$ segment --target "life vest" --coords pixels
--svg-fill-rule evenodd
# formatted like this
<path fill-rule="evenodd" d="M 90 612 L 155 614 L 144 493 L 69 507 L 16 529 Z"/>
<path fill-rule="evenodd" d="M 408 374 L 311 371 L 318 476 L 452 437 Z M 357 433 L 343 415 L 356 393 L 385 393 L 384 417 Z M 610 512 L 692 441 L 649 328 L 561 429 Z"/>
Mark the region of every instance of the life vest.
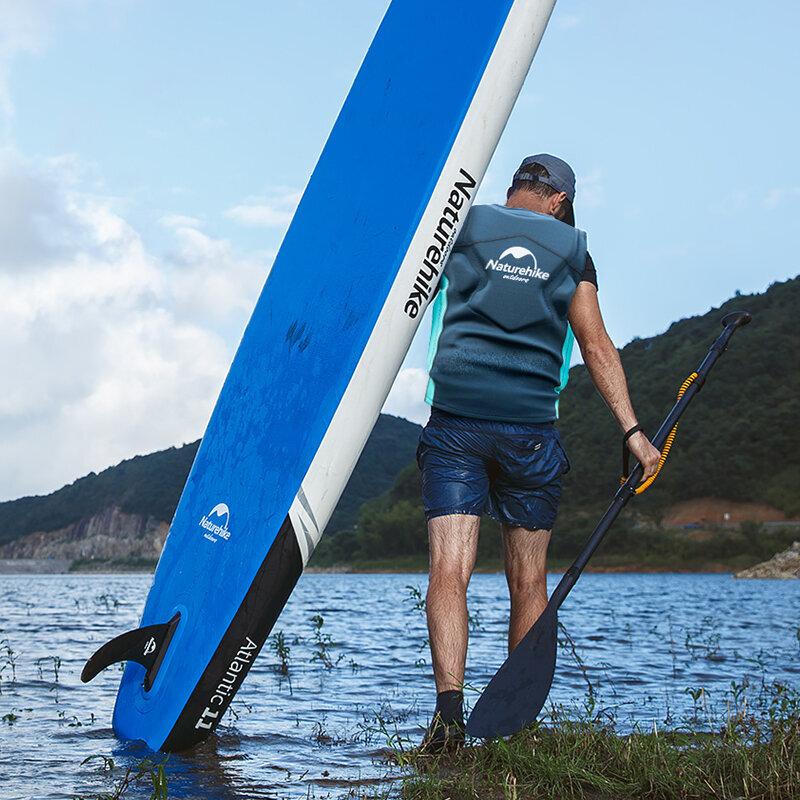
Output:
<path fill-rule="evenodd" d="M 586 267 L 586 234 L 548 215 L 493 204 L 472 207 L 444 270 L 434 308 L 428 363 L 430 380 L 425 400 L 432 406 L 459 415 L 494 420 L 544 422 L 556 419 L 558 395 L 566 384 L 573 340 L 567 317 L 571 299 Z"/>

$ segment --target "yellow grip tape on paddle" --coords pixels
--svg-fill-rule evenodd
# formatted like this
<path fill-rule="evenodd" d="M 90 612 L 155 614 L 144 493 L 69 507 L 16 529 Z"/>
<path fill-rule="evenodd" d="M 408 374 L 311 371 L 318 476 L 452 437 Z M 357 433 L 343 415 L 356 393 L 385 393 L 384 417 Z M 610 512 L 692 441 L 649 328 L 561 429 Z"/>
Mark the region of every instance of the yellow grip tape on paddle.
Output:
<path fill-rule="evenodd" d="M 645 491 L 652 483 L 658 475 L 668 456 L 677 431 L 678 423 L 676 422 L 667 437 L 660 457 L 658 467 L 654 475 L 653 475 L 634 490 L 634 494 L 638 495 Z M 688 377 L 681 386 L 677 395 L 677 399 L 679 400 L 694 380 L 698 377 L 696 371 Z M 627 479 L 623 477 L 621 483 Z"/>

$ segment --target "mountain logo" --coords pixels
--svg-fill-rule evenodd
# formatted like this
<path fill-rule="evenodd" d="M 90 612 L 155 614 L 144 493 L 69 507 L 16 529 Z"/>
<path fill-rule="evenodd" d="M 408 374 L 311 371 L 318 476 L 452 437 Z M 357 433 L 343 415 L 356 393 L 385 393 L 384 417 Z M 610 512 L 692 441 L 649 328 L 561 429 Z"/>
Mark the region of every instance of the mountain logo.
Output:
<path fill-rule="evenodd" d="M 503 251 L 497 259 L 489 259 L 484 268 L 488 271 L 502 273 L 501 278 L 527 284 L 532 277 L 546 282 L 549 278 L 550 274 L 541 270 L 538 266 L 535 255 L 525 247 L 517 246 L 512 246 Z"/>
<path fill-rule="evenodd" d="M 497 260 L 502 261 L 510 256 L 516 260 L 521 260 L 526 257 L 531 258 L 536 266 L 536 259 L 533 253 L 524 247 L 518 246 L 512 246 L 504 251 Z"/>
<path fill-rule="evenodd" d="M 210 541 L 215 542 L 220 539 L 227 541 L 230 537 L 229 525 L 230 517 L 230 512 L 228 506 L 223 503 L 218 503 L 211 511 L 208 515 L 204 515 L 198 525 L 205 530 L 204 537 Z"/>

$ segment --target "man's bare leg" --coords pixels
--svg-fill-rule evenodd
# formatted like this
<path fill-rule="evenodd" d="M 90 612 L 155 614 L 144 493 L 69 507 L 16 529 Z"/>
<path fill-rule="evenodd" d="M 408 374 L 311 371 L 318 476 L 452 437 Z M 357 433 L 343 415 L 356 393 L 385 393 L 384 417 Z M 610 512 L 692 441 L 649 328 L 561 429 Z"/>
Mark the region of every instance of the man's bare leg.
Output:
<path fill-rule="evenodd" d="M 503 525 L 505 571 L 510 593 L 511 605 L 509 628 L 509 653 L 514 649 L 542 613 L 547 604 L 546 565 L 546 555 L 551 533 L 549 530 L 530 530 L 523 528 Z"/>
<path fill-rule="evenodd" d="M 466 599 L 467 587 L 475 565 L 480 516 L 459 514 L 436 517 L 429 521 L 430 567 L 426 606 L 429 635 L 437 693 L 462 689 L 468 640 L 468 615 Z"/>

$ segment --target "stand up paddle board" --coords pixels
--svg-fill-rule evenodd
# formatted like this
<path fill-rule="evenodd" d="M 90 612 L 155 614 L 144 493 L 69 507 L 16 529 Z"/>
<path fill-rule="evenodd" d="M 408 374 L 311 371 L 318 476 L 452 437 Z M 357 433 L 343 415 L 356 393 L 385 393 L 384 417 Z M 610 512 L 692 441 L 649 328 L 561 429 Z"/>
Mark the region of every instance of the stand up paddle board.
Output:
<path fill-rule="evenodd" d="M 525 78 L 556 0 L 394 0 L 381 24 L 306 189 L 242 339 L 183 492 L 154 577 L 139 628 L 108 642 L 87 662 L 82 677 L 87 681 L 111 663 L 127 659 L 112 724 L 119 738 L 142 740 L 154 750 L 180 751 L 206 738 L 215 729 L 266 639 L 316 545 L 379 414 Z"/>

